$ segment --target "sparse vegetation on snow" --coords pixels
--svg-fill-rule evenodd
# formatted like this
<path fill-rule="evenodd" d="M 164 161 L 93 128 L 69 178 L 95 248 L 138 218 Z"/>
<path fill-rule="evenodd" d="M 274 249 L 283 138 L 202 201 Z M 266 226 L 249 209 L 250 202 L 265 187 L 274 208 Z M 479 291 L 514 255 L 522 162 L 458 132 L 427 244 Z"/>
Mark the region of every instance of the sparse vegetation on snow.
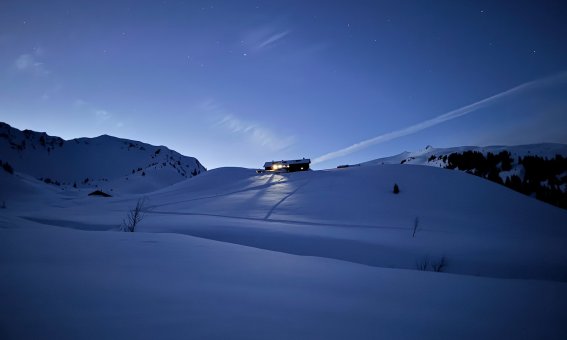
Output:
<path fill-rule="evenodd" d="M 205 168 L 193 168 L 164 147 L 158 149 L 139 142 L 120 142 L 116 157 L 105 149 L 104 160 L 80 167 L 80 173 L 60 175 L 51 161 L 77 147 L 106 148 L 113 140 L 110 136 L 65 143 L 64 152 L 55 144 L 49 155 L 29 134 L 24 150 L 37 150 L 25 155 L 28 163 L 16 164 L 17 175 L 0 174 L 0 202 L 9 199 L 9 207 L 0 213 L 0 292 L 5 292 L 0 305 L 0 330 L 8 338 L 41 338 L 55 329 L 60 338 L 141 338 L 177 338 L 181 335 L 195 338 L 316 337 L 328 339 L 363 338 L 463 338 L 463 328 L 473 338 L 563 338 L 566 300 L 567 212 L 463 172 L 420 166 L 392 165 L 364 166 L 286 174 L 258 174 L 252 169 L 221 168 L 195 175 Z M 129 153 L 150 158 L 149 167 L 134 157 L 120 166 L 126 177 L 122 181 L 95 169 Z M 42 175 L 28 174 L 32 161 L 47 165 Z M 114 196 L 103 199 L 87 198 L 96 187 Z M 399 195 L 392 195 L 393 184 L 401 185 Z M 172 165 L 185 169 L 187 177 L 182 177 Z M 12 149 L 4 143 L 19 157 L 22 143 Z M 183 178 L 170 182 L 159 175 Z M 65 174 L 68 161 L 57 164 Z M 507 173 L 516 175 L 517 161 Z M 407 164 L 421 161 L 416 154 Z M 431 162 L 447 162 L 446 155 Z M 127 234 L 117 232 L 118 221 Z M 37 178 L 49 179 L 49 186 Z"/>
<path fill-rule="evenodd" d="M 398 185 L 399 184 L 394 184 L 393 191 L 394 194 L 398 194 L 400 191 Z"/>
<path fill-rule="evenodd" d="M 567 146 L 559 144 L 540 144 L 533 145 L 510 147 L 467 147 L 444 149 L 427 148 L 422 151 L 414 153 L 407 152 L 400 155 L 368 162 L 363 164 L 419 164 L 458 170 L 498 183 L 518 192 L 556 206 L 567 209 Z"/>
<path fill-rule="evenodd" d="M 144 218 L 144 209 L 145 199 L 138 199 L 136 206 L 129 210 L 126 218 L 122 221 L 122 230 L 128 232 L 135 232 L 138 225 Z"/>

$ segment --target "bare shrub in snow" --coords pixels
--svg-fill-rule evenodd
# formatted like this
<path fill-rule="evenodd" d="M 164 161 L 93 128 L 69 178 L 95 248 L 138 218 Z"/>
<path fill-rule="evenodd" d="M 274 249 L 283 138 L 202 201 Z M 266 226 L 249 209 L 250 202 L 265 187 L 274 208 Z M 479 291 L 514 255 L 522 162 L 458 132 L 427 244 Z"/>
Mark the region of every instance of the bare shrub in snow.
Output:
<path fill-rule="evenodd" d="M 144 199 L 138 199 L 136 206 L 129 211 L 127 217 L 123 220 L 122 225 L 122 230 L 126 232 L 134 232 L 137 226 L 142 220 L 144 216 L 143 212 L 144 206 Z"/>
<path fill-rule="evenodd" d="M 412 237 L 415 237 L 416 232 L 419 226 L 419 219 L 417 216 L 414 221 L 413 227 L 412 230 Z"/>
<path fill-rule="evenodd" d="M 430 263 L 428 256 L 425 256 L 422 260 L 418 261 L 416 261 L 416 268 L 421 271 L 427 271 L 429 267 Z"/>
<path fill-rule="evenodd" d="M 422 271 L 424 271 L 443 272 L 446 266 L 446 257 L 442 256 L 437 260 L 436 261 L 432 260 L 426 255 L 423 259 L 416 261 L 416 269 Z"/>
<path fill-rule="evenodd" d="M 431 263 L 431 265 L 432 271 L 437 272 L 442 272 L 444 269 L 446 265 L 446 260 L 445 256 L 442 256 L 438 261 L 434 262 Z"/>

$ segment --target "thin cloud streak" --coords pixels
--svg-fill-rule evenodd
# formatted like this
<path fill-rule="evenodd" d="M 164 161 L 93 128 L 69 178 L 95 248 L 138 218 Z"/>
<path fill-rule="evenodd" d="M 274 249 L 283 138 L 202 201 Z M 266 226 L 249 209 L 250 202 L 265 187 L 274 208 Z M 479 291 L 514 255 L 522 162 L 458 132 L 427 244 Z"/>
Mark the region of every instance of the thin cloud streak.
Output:
<path fill-rule="evenodd" d="M 260 43 L 257 47 L 257 49 L 261 49 L 282 39 L 290 33 L 290 31 L 284 31 L 279 33 L 271 35 L 269 38 Z"/>
<path fill-rule="evenodd" d="M 94 109 L 96 110 L 92 110 L 96 117 L 99 122 L 104 122 L 111 118 L 111 114 L 108 111 L 99 109 Z"/>
<path fill-rule="evenodd" d="M 123 122 L 118 121 L 114 114 L 105 109 L 100 108 L 92 105 L 92 104 L 81 99 L 75 99 L 72 105 L 77 111 L 86 113 L 94 117 L 94 120 L 97 125 L 102 125 L 113 126 L 119 128 L 124 126 Z"/>
<path fill-rule="evenodd" d="M 213 125 L 213 127 L 221 128 L 233 134 L 243 136 L 249 141 L 272 151 L 277 151 L 285 149 L 289 147 L 295 143 L 295 136 L 290 136 L 282 137 L 277 135 L 274 131 L 260 124 L 244 120 L 227 111 L 218 103 L 212 100 L 208 100 L 201 104 L 201 109 L 213 113 L 219 118 Z"/>
<path fill-rule="evenodd" d="M 254 123 L 246 122 L 238 118 L 231 114 L 226 114 L 216 125 L 224 128 L 233 133 L 247 136 L 255 143 L 274 151 L 282 150 L 290 146 L 294 143 L 294 137 L 292 136 L 281 138 L 276 137 L 276 134 L 269 129 Z"/>
<path fill-rule="evenodd" d="M 363 141 L 342 149 L 325 154 L 314 159 L 312 163 L 315 164 L 351 154 L 371 146 L 416 133 L 420 131 L 471 113 L 495 103 L 504 98 L 516 95 L 535 88 L 547 86 L 567 80 L 567 71 L 562 73 L 522 84 L 505 91 L 471 104 L 408 127 L 380 135 Z"/>
<path fill-rule="evenodd" d="M 26 72 L 30 72 L 37 75 L 44 76 L 48 75 L 50 73 L 45 67 L 43 63 L 37 60 L 35 56 L 31 54 L 21 54 L 14 62 L 15 68 L 19 71 Z"/>

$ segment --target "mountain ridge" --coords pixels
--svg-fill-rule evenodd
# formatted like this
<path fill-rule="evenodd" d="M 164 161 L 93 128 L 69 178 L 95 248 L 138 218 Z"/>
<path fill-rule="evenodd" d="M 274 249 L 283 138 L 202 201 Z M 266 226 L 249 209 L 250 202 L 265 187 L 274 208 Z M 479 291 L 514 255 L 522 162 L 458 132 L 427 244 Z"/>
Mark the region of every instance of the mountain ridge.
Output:
<path fill-rule="evenodd" d="M 105 135 L 92 138 L 83 137 L 67 140 L 41 132 L 29 130 L 20 130 L 0 121 L 0 157 L 3 162 L 9 164 L 15 171 L 58 186 L 88 187 L 97 188 L 104 186 L 110 188 L 122 187 L 125 181 L 136 181 L 137 177 L 151 178 L 152 185 L 141 191 L 154 189 L 196 176 L 207 169 L 195 158 L 183 155 L 164 146 L 156 146 L 137 141 Z M 125 185 L 131 188 L 126 191 L 136 190 L 133 185 Z"/>

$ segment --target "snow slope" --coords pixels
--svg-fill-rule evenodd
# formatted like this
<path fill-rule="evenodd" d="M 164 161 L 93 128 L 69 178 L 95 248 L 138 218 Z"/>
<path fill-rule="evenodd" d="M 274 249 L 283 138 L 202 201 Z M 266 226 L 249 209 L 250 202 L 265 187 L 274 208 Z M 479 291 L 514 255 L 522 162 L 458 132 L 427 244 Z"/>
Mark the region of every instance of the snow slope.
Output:
<path fill-rule="evenodd" d="M 535 144 L 511 146 L 488 146 L 484 147 L 472 146 L 465 146 L 449 148 L 436 148 L 429 146 L 415 152 L 404 152 L 398 155 L 377 159 L 362 163 L 360 165 L 402 164 L 424 165 L 442 167 L 446 166 L 446 161 L 439 160 L 444 156 L 454 153 L 461 153 L 465 151 L 475 151 L 483 153 L 485 155 L 489 152 L 497 154 L 502 151 L 506 151 L 510 152 L 516 166 L 518 157 L 524 157 L 530 155 L 535 155 L 546 158 L 554 158 L 557 154 L 567 158 L 567 145 L 563 144 L 549 143 L 543 143 L 541 144 Z M 432 156 L 436 156 L 436 160 L 429 160 Z"/>
<path fill-rule="evenodd" d="M 564 306 L 567 302 L 567 285 L 561 282 L 498 279 L 372 267 L 315 257 L 299 256 L 172 234 L 124 233 L 102 233 L 66 230 L 46 227 L 33 231 L 0 229 L 0 300 L 0 338 L 5 339 L 274 339 L 425 339 L 534 338 L 559 339 L 566 334 Z"/>
<path fill-rule="evenodd" d="M 507 187 L 561 208 L 567 209 L 567 144 L 541 144 L 510 146 L 464 147 L 437 149 L 430 146 L 417 152 L 405 152 L 395 156 L 373 160 L 358 165 L 401 164 L 423 165 L 460 170 L 502 184 Z"/>
<path fill-rule="evenodd" d="M 567 211 L 548 205 L 483 179 L 455 171 L 431 167 L 386 164 L 284 174 L 257 174 L 252 169 L 220 168 L 143 195 L 122 195 L 109 198 L 89 197 L 79 190 L 63 191 L 39 182 L 26 175 L 0 172 L 0 193 L 6 197 L 6 208 L 0 210 L 0 301 L 0 338 L 84 338 L 315 339 L 392 339 L 565 338 L 567 334 L 567 248 Z M 121 221 L 142 196 L 145 202 L 144 217 L 135 233 L 118 232 Z M 399 184 L 400 194 L 392 194 L 393 183 Z"/>
<path fill-rule="evenodd" d="M 450 263 L 445 272 L 486 276 L 550 279 L 567 281 L 567 253 L 562 250 L 567 233 L 567 212 L 533 200 L 490 182 L 458 172 L 427 167 L 391 165 L 286 174 L 259 175 L 243 169 L 215 169 L 198 179 L 181 183 L 148 197 L 148 219 L 140 230 L 161 232 L 170 231 L 296 254 L 326 257 L 374 266 L 416 269 L 416 263 L 427 258 L 437 262 L 443 255 Z M 402 192 L 398 196 L 392 193 L 393 183 L 398 183 Z M 417 237 L 411 237 L 416 218 L 418 222 Z M 234 179 L 230 186 L 222 183 L 228 178 Z"/>
<path fill-rule="evenodd" d="M 46 134 L 27 130 L 21 131 L 0 122 L 0 159 L 10 164 L 19 173 L 28 175 L 37 179 L 46 179 L 69 191 L 74 186 L 81 188 L 101 188 L 109 192 L 119 187 L 121 193 L 139 193 L 152 191 L 194 176 L 206 170 L 196 158 L 184 156 L 163 146 L 154 146 L 147 144 L 105 135 L 94 138 L 80 138 L 66 141 L 58 137 L 53 137 Z"/>

